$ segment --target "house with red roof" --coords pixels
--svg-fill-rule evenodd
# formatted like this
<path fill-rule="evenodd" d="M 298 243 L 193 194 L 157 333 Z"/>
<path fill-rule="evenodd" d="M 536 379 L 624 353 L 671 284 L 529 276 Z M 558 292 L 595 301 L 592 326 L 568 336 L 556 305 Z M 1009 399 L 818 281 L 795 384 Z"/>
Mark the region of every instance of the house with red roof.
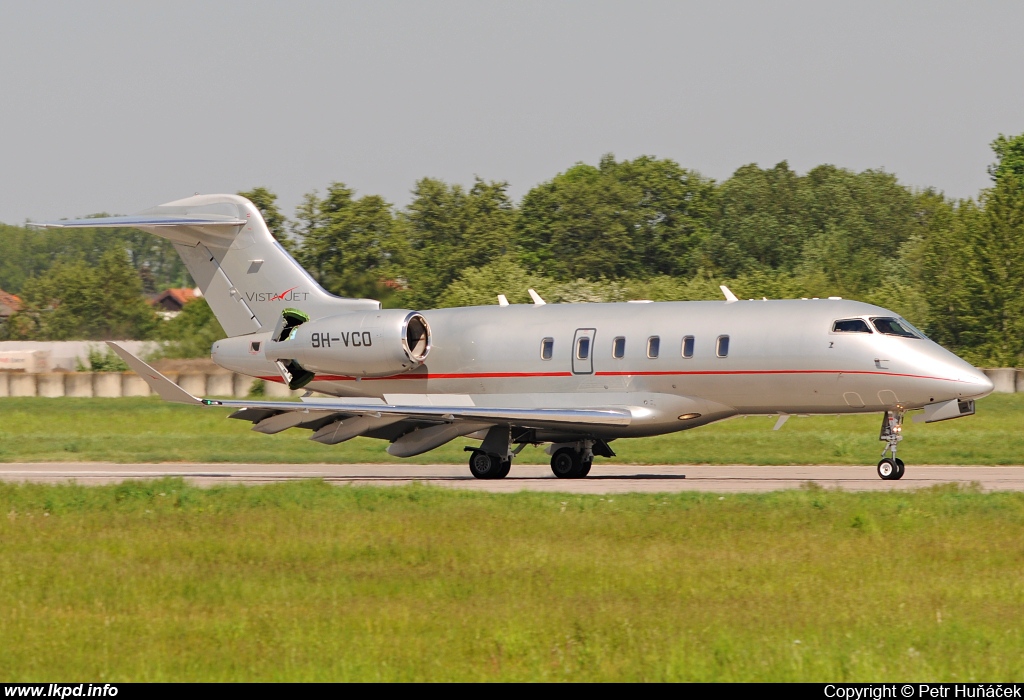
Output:
<path fill-rule="evenodd" d="M 169 319 L 175 317 L 189 301 L 202 296 L 201 291 L 197 288 L 171 288 L 162 292 L 148 302 L 154 307 L 158 314 L 165 319 Z"/>
<path fill-rule="evenodd" d="M 0 289 L 0 321 L 6 321 L 12 315 L 21 309 L 22 305 L 21 299 L 17 296 Z"/>

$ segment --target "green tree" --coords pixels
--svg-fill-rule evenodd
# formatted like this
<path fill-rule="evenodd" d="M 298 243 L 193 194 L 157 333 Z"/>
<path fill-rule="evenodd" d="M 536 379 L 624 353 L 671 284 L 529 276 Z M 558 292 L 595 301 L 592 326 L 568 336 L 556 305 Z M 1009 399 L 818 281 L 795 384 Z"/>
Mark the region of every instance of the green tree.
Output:
<path fill-rule="evenodd" d="M 190 358 L 209 357 L 212 344 L 226 336 L 205 298 L 199 297 L 188 302 L 176 317 L 160 324 L 157 336 L 167 341 L 161 354 L 165 357 L 174 358 Z"/>
<path fill-rule="evenodd" d="M 580 163 L 554 178 L 531 189 L 523 198 L 518 225 L 518 239 L 521 257 L 531 270 L 561 280 L 582 278 L 586 279 L 617 278 L 640 272 L 635 245 L 634 231 L 639 227 L 641 218 L 635 207 L 638 198 L 635 192 L 610 174 L 592 166 Z"/>
<path fill-rule="evenodd" d="M 301 245 L 296 258 L 329 290 L 340 295 L 360 297 L 377 297 L 386 292 L 388 277 L 396 271 L 402 247 L 396 236 L 396 226 L 392 206 L 380 196 L 369 195 L 356 199 L 353 191 L 342 183 L 336 181 L 328 187 L 325 197 L 321 199 L 316 192 L 307 194 L 297 213 L 297 222 L 293 230 L 301 236 Z"/>
<path fill-rule="evenodd" d="M 497 304 L 497 294 L 504 294 L 511 304 L 519 304 L 532 303 L 527 290 L 532 287 L 543 295 L 553 288 L 554 284 L 551 280 L 529 272 L 511 255 L 506 255 L 480 267 L 472 267 L 462 270 L 458 278 L 448 285 L 440 297 L 437 304 L 441 308 L 465 306 L 483 306 Z"/>
<path fill-rule="evenodd" d="M 862 297 L 879 286 L 886 271 L 883 261 L 898 258 L 901 247 L 917 232 L 913 194 L 889 173 L 871 170 L 858 173 L 824 164 L 813 169 L 800 181 L 798 201 L 807 238 L 802 250 L 802 260 L 796 272 L 809 276 L 819 273 L 827 280 L 829 294 L 857 298 Z"/>
<path fill-rule="evenodd" d="M 645 277 L 659 274 L 690 275 L 702 266 L 705 243 L 711 233 L 715 214 L 715 183 L 670 161 L 646 156 L 619 162 L 609 153 L 595 167 L 581 163 L 532 189 L 523 199 L 518 220 L 518 240 L 520 255 L 529 268 L 560 279 L 616 279 L 630 276 Z"/>
<path fill-rule="evenodd" d="M 730 276 L 756 270 L 761 271 L 778 270 L 792 272 L 800 260 L 803 246 L 810 233 L 803 219 L 799 197 L 800 179 L 784 160 L 771 169 L 762 169 L 753 164 L 741 167 L 718 190 L 718 215 L 714 233 L 706 244 L 706 257 L 714 268 Z"/>
<path fill-rule="evenodd" d="M 436 304 L 444 290 L 465 268 L 479 268 L 504 255 L 513 247 L 515 209 L 507 194 L 507 182 L 486 182 L 478 177 L 468 192 L 459 184 L 450 185 L 434 178 L 424 178 L 417 182 L 413 192 L 413 200 L 400 216 L 401 228 L 406 249 L 404 273 L 410 289 L 403 295 L 408 305 L 420 308 Z"/>
<path fill-rule="evenodd" d="M 1001 134 L 990 144 L 997 157 L 996 162 L 988 167 L 988 171 L 993 180 L 997 182 L 1005 175 L 1014 175 L 1018 180 L 1018 184 L 1024 183 L 1024 134 L 1008 137 Z"/>
<path fill-rule="evenodd" d="M 1012 366 L 1024 364 L 1024 181 L 1009 171 L 1004 171 L 997 180 L 996 186 L 983 195 L 984 212 L 979 224 L 975 241 L 975 254 L 978 259 L 973 311 L 984 330 L 984 354 L 991 361 L 1001 366 Z"/>
<path fill-rule="evenodd" d="M 24 308 L 12 317 L 9 332 L 25 339 L 52 340 L 85 339 L 96 340 L 119 339 L 143 339 L 151 336 L 159 322 L 156 315 L 143 299 L 140 279 L 123 251 L 110 250 L 101 258 L 98 266 L 92 266 L 83 261 L 57 264 L 45 274 L 27 280 L 22 293 Z"/>
<path fill-rule="evenodd" d="M 0 225 L 0 249 L 4 250 L 0 258 L 0 288 L 18 294 L 28 279 L 42 275 L 56 263 L 82 261 L 95 267 L 105 254 L 113 250 L 125 254 L 133 267 L 140 271 L 147 268 L 156 289 L 194 285 L 170 241 L 136 229 L 38 229 Z"/>

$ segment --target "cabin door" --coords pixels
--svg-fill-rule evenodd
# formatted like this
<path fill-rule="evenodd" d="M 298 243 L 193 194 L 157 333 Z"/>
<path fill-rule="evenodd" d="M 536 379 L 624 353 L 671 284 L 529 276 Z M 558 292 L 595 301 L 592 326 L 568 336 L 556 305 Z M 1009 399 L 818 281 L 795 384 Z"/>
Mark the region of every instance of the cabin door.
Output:
<path fill-rule="evenodd" d="M 594 341 L 597 329 L 589 328 L 576 329 L 572 350 L 572 370 L 574 374 L 593 374 L 593 363 Z"/>

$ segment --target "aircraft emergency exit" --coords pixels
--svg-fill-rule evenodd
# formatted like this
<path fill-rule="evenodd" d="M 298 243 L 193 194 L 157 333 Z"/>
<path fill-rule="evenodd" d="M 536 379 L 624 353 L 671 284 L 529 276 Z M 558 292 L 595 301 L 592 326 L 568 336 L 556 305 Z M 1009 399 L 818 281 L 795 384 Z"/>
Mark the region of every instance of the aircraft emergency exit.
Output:
<path fill-rule="evenodd" d="M 992 383 L 983 373 L 938 345 L 893 312 L 877 306 L 837 298 L 805 300 L 739 300 L 724 287 L 725 301 L 591 304 L 547 304 L 531 289 L 534 304 L 427 310 L 382 309 L 378 301 L 335 297 L 320 287 L 273 238 L 256 206 L 237 195 L 196 195 L 129 216 L 61 221 L 35 225 L 50 227 L 135 227 L 171 240 L 229 337 L 212 345 L 212 360 L 229 370 L 326 395 L 290 401 L 200 399 L 188 393 L 116 344 L 110 346 L 167 401 L 236 408 L 230 417 L 250 421 L 256 431 L 271 434 L 292 428 L 311 430 L 311 439 L 331 446 L 361 435 L 386 440 L 389 454 L 409 458 L 464 436 L 480 440 L 468 459 L 471 472 L 477 478 L 505 478 L 515 456 L 527 445 L 547 444 L 553 473 L 560 478 L 585 478 L 595 457 L 613 457 L 613 440 L 672 433 L 739 415 L 778 415 L 777 430 L 789 415 L 881 413 L 884 448 L 876 470 L 882 479 L 901 479 L 906 467 L 896 456 L 906 412 L 923 409 L 914 419 L 932 422 L 974 414 L 974 400 L 992 392 Z"/>

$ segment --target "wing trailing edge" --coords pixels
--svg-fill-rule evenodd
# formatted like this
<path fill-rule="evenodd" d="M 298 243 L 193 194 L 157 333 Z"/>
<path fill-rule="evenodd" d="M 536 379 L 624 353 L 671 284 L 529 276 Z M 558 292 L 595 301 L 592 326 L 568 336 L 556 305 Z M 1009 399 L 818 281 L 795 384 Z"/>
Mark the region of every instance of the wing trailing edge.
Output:
<path fill-rule="evenodd" d="M 340 415 L 380 418 L 385 416 L 442 423 L 509 424 L 526 427 L 549 428 L 576 428 L 583 430 L 590 428 L 614 426 L 628 426 L 632 421 L 632 414 L 627 408 L 512 408 L 457 405 L 449 406 L 423 405 L 391 405 L 382 403 L 379 399 L 319 399 L 307 398 L 300 402 L 288 401 L 257 401 L 212 399 L 195 397 L 167 378 L 158 371 L 114 342 L 108 340 L 108 345 L 159 395 L 167 401 L 194 405 L 219 406 L 241 409 L 262 409 L 274 412 L 327 412 Z"/>

